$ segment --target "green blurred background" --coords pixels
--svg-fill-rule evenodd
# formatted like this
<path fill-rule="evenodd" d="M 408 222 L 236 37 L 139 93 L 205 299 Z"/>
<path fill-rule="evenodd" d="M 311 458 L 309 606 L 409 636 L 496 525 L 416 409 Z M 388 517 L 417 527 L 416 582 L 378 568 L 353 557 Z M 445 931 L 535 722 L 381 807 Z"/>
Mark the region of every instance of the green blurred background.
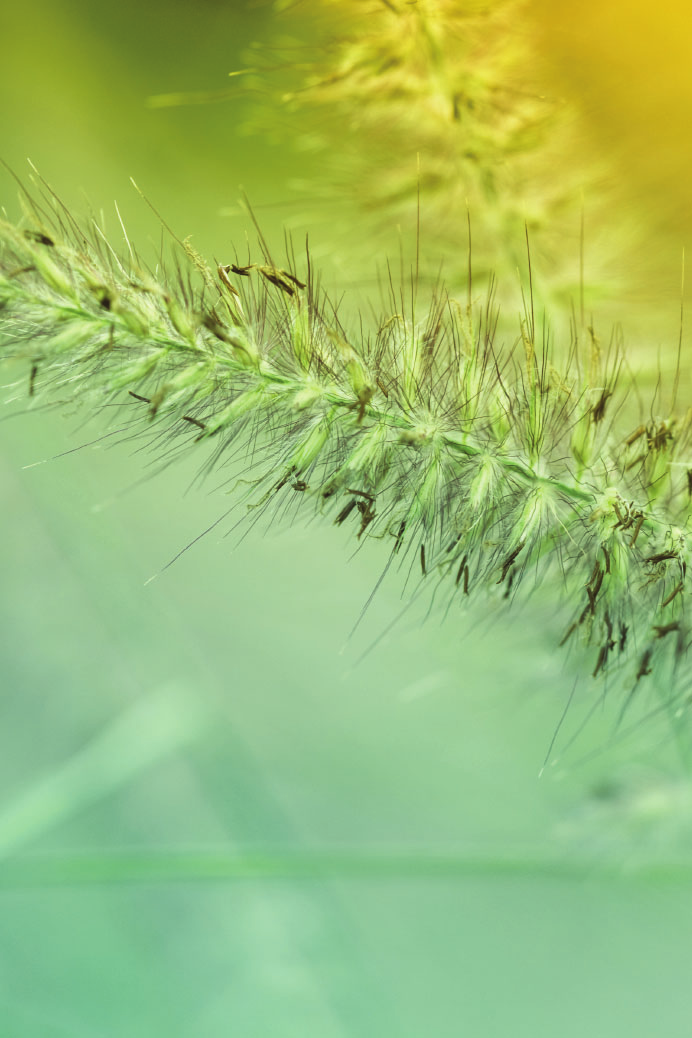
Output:
<path fill-rule="evenodd" d="M 0 1036 L 46 1036 L 292 1036 L 609 1035 L 689 1035 L 690 883 L 667 865 L 690 862 L 692 802 L 685 751 L 666 724 L 637 726 L 631 738 L 611 742 L 612 713 L 598 711 L 564 762 L 537 777 L 574 682 L 574 662 L 555 652 L 561 625 L 538 595 L 509 618 L 486 603 L 446 618 L 417 603 L 399 619 L 401 580 L 386 581 L 352 640 L 347 637 L 386 559 L 376 543 L 354 555 L 342 532 L 318 524 L 234 530 L 236 510 L 151 583 L 145 581 L 233 506 L 233 499 L 196 480 L 199 458 L 157 473 L 154 458 L 117 435 L 103 440 L 104 418 L 28 410 L 12 369 L 3 369 L 6 401 L 0 426 L 0 480 L 2 507 L 0 626 Z M 248 45 L 275 32 L 272 6 L 166 3 L 103 5 L 37 0 L 3 11 L 2 63 L 3 157 L 24 179 L 27 155 L 74 212 L 101 211 L 115 243 L 122 241 L 112 200 L 117 200 L 130 236 L 153 261 L 160 247 L 160 225 L 128 182 L 132 176 L 179 235 L 221 262 L 256 234 L 238 202 L 243 185 L 272 244 L 282 242 L 284 216 L 299 242 L 307 231 L 332 280 L 340 244 L 302 224 L 291 184 L 311 173 L 304 156 L 242 132 L 248 99 L 167 109 L 147 107 L 147 97 L 173 90 L 225 90 Z M 16 184 L 3 174 L 0 200 L 13 218 L 19 214 Z M 586 683 L 574 695 L 572 730 L 593 703 Z"/>

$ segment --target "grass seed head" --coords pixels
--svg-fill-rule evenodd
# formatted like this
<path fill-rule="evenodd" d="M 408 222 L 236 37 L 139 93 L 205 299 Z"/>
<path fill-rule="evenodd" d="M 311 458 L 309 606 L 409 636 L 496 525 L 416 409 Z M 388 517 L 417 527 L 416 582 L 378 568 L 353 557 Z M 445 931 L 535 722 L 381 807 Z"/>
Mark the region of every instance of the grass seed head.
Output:
<path fill-rule="evenodd" d="M 32 401 L 132 406 L 146 429 L 157 426 L 156 443 L 170 435 L 177 445 L 218 437 L 211 464 L 221 464 L 231 443 L 244 438 L 259 475 L 252 482 L 256 508 L 276 510 L 280 495 L 292 492 L 300 507 L 326 512 L 355 535 L 387 538 L 392 554 L 416 553 L 424 580 L 435 574 L 465 599 L 483 587 L 513 598 L 530 573 L 573 611 L 564 644 L 582 640 L 593 654 L 587 669 L 599 679 L 620 670 L 642 683 L 662 660 L 672 659 L 680 675 L 687 655 L 690 480 L 689 428 L 683 422 L 624 413 L 622 429 L 614 421 L 630 401 L 591 340 L 589 364 L 599 383 L 585 386 L 573 348 L 559 354 L 519 329 L 520 358 L 498 340 L 497 325 L 487 305 L 475 308 L 471 337 L 469 315 L 437 293 L 426 316 L 408 322 L 397 313 L 375 321 L 369 337 L 364 319 L 351 331 L 340 326 L 328 301 L 294 273 L 265 262 L 224 272 L 238 279 L 237 290 L 193 263 L 202 284 L 195 295 L 188 275 L 145 272 L 83 237 L 63 244 L 57 229 L 40 227 L 50 246 L 14 228 L 0 228 L 0 352 L 26 365 L 21 391 Z M 27 262 L 27 253 L 50 249 L 52 266 Z M 232 314 L 224 303 L 237 295 Z"/>

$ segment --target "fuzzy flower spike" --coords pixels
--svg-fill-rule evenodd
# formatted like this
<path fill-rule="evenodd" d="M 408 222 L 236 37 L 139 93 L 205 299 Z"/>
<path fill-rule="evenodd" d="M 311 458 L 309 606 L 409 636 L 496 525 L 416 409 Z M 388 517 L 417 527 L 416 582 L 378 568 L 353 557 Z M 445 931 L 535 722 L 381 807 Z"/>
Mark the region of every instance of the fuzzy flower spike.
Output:
<path fill-rule="evenodd" d="M 618 672 L 625 686 L 622 713 L 656 666 L 686 664 L 690 635 L 687 599 L 692 468 L 689 419 L 630 416 L 616 342 L 605 356 L 594 332 L 575 328 L 565 361 L 557 368 L 547 334 L 537 329 L 530 296 L 514 344 L 498 343 L 492 290 L 485 302 L 461 304 L 439 288 L 425 313 L 391 283 L 387 310 L 367 335 L 361 322 L 348 330 L 320 288 L 309 258 L 278 267 L 266 251 L 258 263 L 236 261 L 211 270 L 188 246 L 174 277 L 146 271 L 133 251 L 118 257 L 97 227 L 89 236 L 55 203 L 52 214 L 33 206 L 24 226 L 0 225 L 0 356 L 15 359 L 14 399 L 98 409 L 118 403 L 139 430 L 151 430 L 165 455 L 210 441 L 207 467 L 221 464 L 249 444 L 252 475 L 242 482 L 252 517 L 291 502 L 351 531 L 355 541 L 377 536 L 389 562 L 407 555 L 424 578 L 439 577 L 450 598 L 466 599 L 482 590 L 506 599 L 541 582 L 570 615 L 561 643 L 585 642 L 588 672 L 599 679 Z M 677 680 L 666 706 L 681 709 L 686 682 Z"/>

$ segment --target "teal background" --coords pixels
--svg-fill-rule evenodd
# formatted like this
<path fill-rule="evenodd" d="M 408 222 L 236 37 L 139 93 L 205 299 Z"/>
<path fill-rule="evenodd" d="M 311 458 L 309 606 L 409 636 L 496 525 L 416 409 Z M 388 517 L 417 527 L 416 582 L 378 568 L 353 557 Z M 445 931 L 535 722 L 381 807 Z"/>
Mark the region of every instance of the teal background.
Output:
<path fill-rule="evenodd" d="M 667 724 L 646 723 L 628 739 L 611 743 L 612 712 L 598 711 L 564 761 L 538 775 L 574 681 L 574 663 L 555 651 L 562 624 L 539 594 L 507 616 L 483 601 L 442 620 L 422 599 L 388 629 L 402 609 L 400 576 L 386 581 L 352 639 L 348 636 L 387 558 L 377 541 L 355 554 L 343 531 L 313 522 L 233 531 L 238 508 L 161 574 L 162 567 L 233 505 L 213 477 L 200 487 L 196 456 L 157 474 L 153 457 L 117 435 L 103 440 L 104 416 L 27 410 L 24 374 L 5 364 L 0 449 L 2 528 L 0 547 L 0 1035 L 15 1036 L 409 1036 L 688 1035 L 690 789 L 684 748 Z M 284 211 L 299 242 L 304 234 L 290 182 L 306 175 L 305 158 L 262 138 L 239 134 L 248 103 L 241 95 L 219 104 L 165 109 L 146 107 L 147 97 L 169 90 L 223 90 L 249 42 L 274 32 L 272 8 L 172 3 L 101 5 L 39 2 L 4 12 L 1 77 L 4 159 L 25 179 L 27 155 L 75 212 L 103 209 L 113 240 L 120 241 L 112 200 L 116 197 L 131 237 L 156 258 L 160 226 L 128 182 L 132 176 L 180 236 L 219 261 L 254 231 L 236 201 L 243 184 L 272 243 L 281 241 Z M 344 260 L 333 263 L 326 219 L 314 242 L 331 279 Z M 12 217 L 19 214 L 16 185 L 4 174 L 1 200 Z M 575 694 L 576 717 L 587 711 L 594 694 L 586 683 Z"/>

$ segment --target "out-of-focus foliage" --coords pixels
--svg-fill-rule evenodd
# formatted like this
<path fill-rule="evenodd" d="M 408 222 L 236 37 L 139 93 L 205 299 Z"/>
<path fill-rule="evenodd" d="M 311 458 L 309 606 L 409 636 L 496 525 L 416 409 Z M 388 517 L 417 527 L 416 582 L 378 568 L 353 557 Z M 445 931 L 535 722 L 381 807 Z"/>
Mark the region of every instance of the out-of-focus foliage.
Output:
<path fill-rule="evenodd" d="M 409 253 L 420 230 L 422 274 L 433 281 L 442 265 L 445 277 L 453 284 L 465 278 L 469 221 L 472 229 L 474 277 L 499 276 L 502 297 L 512 309 L 517 269 L 526 270 L 528 233 L 537 293 L 567 303 L 570 296 L 590 302 L 599 293 L 617 291 L 611 264 L 607 289 L 603 286 L 605 264 L 633 241 L 628 219 L 620 218 L 616 235 L 597 218 L 612 201 L 607 164 L 589 144 L 589 135 L 576 106 L 558 98 L 547 75 L 526 0 L 353 0 L 300 0 L 278 4 L 287 36 L 256 46 L 248 56 L 247 86 L 258 94 L 251 130 L 270 135 L 320 159 L 320 176 L 303 184 L 308 208 L 316 196 L 327 203 L 331 222 L 342 199 L 339 238 L 363 264 L 377 254 L 395 251 L 400 234 Z M 585 278 L 581 258 L 582 210 L 589 210 L 589 266 Z M 356 235 L 346 228 L 357 219 Z"/>

